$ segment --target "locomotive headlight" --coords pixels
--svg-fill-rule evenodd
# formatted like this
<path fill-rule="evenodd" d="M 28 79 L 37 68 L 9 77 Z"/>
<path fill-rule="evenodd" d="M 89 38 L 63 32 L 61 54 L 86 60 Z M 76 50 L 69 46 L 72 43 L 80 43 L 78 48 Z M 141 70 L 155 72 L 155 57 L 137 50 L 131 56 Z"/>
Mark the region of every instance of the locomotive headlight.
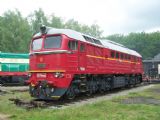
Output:
<path fill-rule="evenodd" d="M 53 93 L 54 92 L 54 88 L 51 88 L 51 92 Z"/>
<path fill-rule="evenodd" d="M 28 73 L 28 77 L 31 77 L 32 75 L 32 73 Z"/>
<path fill-rule="evenodd" d="M 54 77 L 59 78 L 65 77 L 64 76 L 64 74 L 59 72 L 55 72 L 54 75 Z"/>

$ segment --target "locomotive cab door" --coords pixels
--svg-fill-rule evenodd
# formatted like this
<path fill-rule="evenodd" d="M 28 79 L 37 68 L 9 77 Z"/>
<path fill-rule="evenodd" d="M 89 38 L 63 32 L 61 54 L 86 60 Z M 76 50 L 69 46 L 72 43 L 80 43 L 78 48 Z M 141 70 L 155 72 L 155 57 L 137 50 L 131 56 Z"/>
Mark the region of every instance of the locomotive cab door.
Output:
<path fill-rule="evenodd" d="M 85 43 L 79 41 L 79 70 L 81 71 L 85 71 L 86 69 L 86 47 Z"/>
<path fill-rule="evenodd" d="M 73 72 L 78 71 L 78 63 L 79 65 L 78 61 L 79 62 L 78 58 L 79 60 L 78 53 L 78 41 L 76 40 L 71 40 L 73 39 L 69 40 L 68 45 L 69 51 L 70 49 L 71 54 L 66 54 L 68 55 L 67 58 L 67 62 L 68 60 L 67 64 L 70 71 L 75 71 Z"/>

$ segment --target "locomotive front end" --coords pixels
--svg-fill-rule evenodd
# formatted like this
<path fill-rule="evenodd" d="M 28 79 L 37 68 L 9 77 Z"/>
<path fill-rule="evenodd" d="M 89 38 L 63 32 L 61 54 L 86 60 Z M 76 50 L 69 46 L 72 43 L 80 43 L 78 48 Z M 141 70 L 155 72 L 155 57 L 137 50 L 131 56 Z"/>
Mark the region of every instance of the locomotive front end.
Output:
<path fill-rule="evenodd" d="M 65 62 L 68 52 L 66 48 L 67 37 L 65 35 L 56 33 L 55 34 L 51 31 L 47 31 L 47 29 L 43 28 L 40 33 L 35 34 L 32 40 L 30 47 L 30 71 L 29 69 L 30 75 L 29 83 L 30 87 L 30 92 L 31 96 L 32 96 L 39 99 L 58 99 L 62 96 L 63 96 L 67 89 L 69 85 L 72 78 L 72 75 L 67 73 L 66 67 L 67 69 L 66 60 Z"/>

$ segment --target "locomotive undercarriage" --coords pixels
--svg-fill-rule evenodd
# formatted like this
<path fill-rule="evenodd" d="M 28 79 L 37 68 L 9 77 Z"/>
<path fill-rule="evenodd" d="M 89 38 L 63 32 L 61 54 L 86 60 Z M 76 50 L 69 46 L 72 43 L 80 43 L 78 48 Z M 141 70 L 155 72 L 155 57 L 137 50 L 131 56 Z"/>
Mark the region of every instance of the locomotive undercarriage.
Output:
<path fill-rule="evenodd" d="M 57 88 L 49 85 L 46 80 L 42 81 L 39 81 L 38 85 L 34 86 L 30 85 L 30 92 L 31 96 L 35 97 L 39 99 L 58 99 L 62 98 L 62 96 L 66 98 L 67 99 L 73 99 L 81 93 L 85 93 L 87 96 L 91 96 L 93 94 L 97 92 L 105 92 L 111 90 L 115 88 L 125 87 L 129 87 L 134 86 L 142 82 L 142 78 L 141 75 L 75 75 L 71 84 L 69 88 Z"/>
<path fill-rule="evenodd" d="M 24 76 L 22 75 L 20 76 L 0 76 L 0 85 L 4 86 L 8 86 L 19 85 L 26 85 L 26 81 L 28 80 L 28 76 Z"/>
<path fill-rule="evenodd" d="M 75 75 L 74 79 L 71 84 L 69 88 L 65 94 L 65 97 L 68 99 L 74 99 L 74 97 L 81 93 L 84 93 L 89 96 L 97 92 L 105 92 L 114 89 L 114 88 L 127 87 L 135 86 L 136 84 L 140 84 L 142 81 L 142 76 L 140 75 Z"/>
<path fill-rule="evenodd" d="M 42 80 L 44 81 L 39 81 L 39 83 L 35 86 L 31 84 L 29 87 L 29 89 L 31 96 L 39 99 L 53 100 L 54 98 L 54 100 L 58 99 L 62 96 L 63 96 L 64 94 L 67 90 L 67 88 L 57 88 L 49 85 L 46 80 Z"/>

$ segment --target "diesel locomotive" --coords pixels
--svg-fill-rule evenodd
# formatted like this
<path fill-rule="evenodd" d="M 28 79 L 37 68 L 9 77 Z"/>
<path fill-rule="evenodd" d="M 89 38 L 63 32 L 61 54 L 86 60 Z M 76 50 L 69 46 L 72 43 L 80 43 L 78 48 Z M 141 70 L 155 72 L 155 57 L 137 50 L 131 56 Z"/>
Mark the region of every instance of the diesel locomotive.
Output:
<path fill-rule="evenodd" d="M 115 42 L 108 40 L 101 40 L 96 38 L 73 30 L 67 29 L 59 29 L 43 26 L 42 26 L 39 33 L 37 33 L 34 35 L 30 45 L 30 78 L 28 82 L 30 87 L 30 94 L 34 97 L 40 99 L 59 99 L 64 97 L 68 99 L 72 99 L 82 93 L 87 95 L 91 95 L 98 91 L 103 92 L 116 88 L 133 86 L 142 82 L 142 75 L 143 71 L 142 66 L 142 57 L 139 53 L 124 46 Z"/>

